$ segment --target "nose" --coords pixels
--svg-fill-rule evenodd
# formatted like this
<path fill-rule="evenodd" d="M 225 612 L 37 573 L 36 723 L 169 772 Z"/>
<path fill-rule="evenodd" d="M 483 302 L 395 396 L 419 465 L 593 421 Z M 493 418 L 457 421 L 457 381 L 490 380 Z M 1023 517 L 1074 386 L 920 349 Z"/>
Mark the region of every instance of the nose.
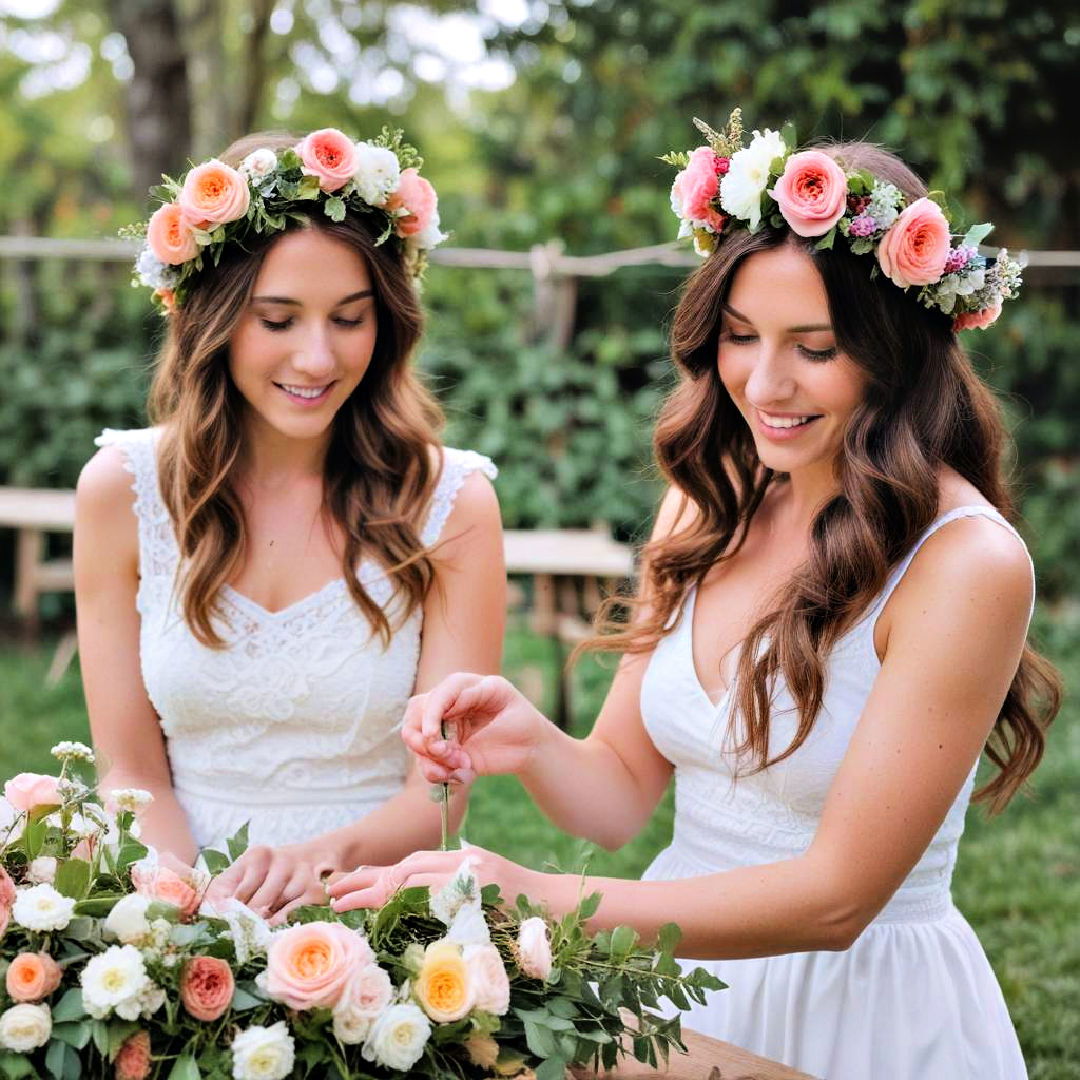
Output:
<path fill-rule="evenodd" d="M 337 366 L 330 340 L 326 329 L 320 326 L 311 326 L 308 331 L 304 340 L 292 358 L 292 363 L 297 372 L 306 375 L 314 381 L 331 377 Z"/>
<path fill-rule="evenodd" d="M 777 344 L 762 338 L 757 345 L 752 366 L 745 384 L 745 396 L 751 404 L 762 407 L 784 403 L 794 396 L 797 385 L 789 351 L 782 348 Z"/>

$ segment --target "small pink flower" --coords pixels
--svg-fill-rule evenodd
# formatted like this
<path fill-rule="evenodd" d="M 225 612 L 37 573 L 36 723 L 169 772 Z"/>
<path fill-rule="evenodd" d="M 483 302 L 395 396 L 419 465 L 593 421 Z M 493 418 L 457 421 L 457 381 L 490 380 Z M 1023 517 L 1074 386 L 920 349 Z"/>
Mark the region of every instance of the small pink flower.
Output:
<path fill-rule="evenodd" d="M 932 284 L 940 280 L 950 253 L 950 238 L 948 222 L 938 203 L 923 196 L 905 209 L 884 235 L 877 249 L 877 255 L 880 266 L 893 283 L 901 287 Z"/>
<path fill-rule="evenodd" d="M 307 1010 L 320 1007 L 333 1008 L 341 998 L 350 976 L 356 970 L 373 962 L 374 954 L 364 936 L 340 923 L 314 922 L 292 926 L 275 935 L 268 950 L 265 991 L 270 998 L 296 1010 Z"/>
<path fill-rule="evenodd" d="M 794 233 L 804 237 L 822 236 L 832 228 L 847 209 L 847 179 L 843 170 L 833 158 L 821 151 L 808 150 L 791 155 L 787 160 L 784 171 L 769 194 L 775 199 L 782 215 Z"/>
<path fill-rule="evenodd" d="M 10 804 L 20 811 L 31 811 L 44 806 L 59 806 L 62 801 L 58 789 L 58 778 L 53 776 L 26 772 L 17 775 L 4 784 L 4 795 Z"/>
<path fill-rule="evenodd" d="M 235 989 L 234 978 L 229 964 L 224 959 L 201 955 L 189 960 L 182 969 L 179 988 L 181 1000 L 187 1012 L 198 1021 L 213 1022 L 220 1018 L 230 1005 Z"/>
<path fill-rule="evenodd" d="M 175 291 L 170 288 L 162 288 L 155 289 L 154 294 L 160 301 L 165 312 L 171 314 L 175 312 L 176 306 Z"/>
<path fill-rule="evenodd" d="M 718 196 L 719 188 L 718 163 L 728 159 L 721 159 L 708 147 L 698 147 L 691 154 L 688 166 L 676 176 L 671 193 L 672 207 L 678 217 L 704 223 L 715 232 L 720 232 L 727 220 L 726 216 L 712 206 L 712 201 Z"/>
<path fill-rule="evenodd" d="M 395 221 L 398 235 L 405 237 L 415 235 L 424 231 L 432 220 L 437 208 L 437 195 L 431 184 L 419 174 L 415 168 L 402 170 L 397 190 L 388 200 L 387 207 L 391 209 L 403 208 L 409 212 Z"/>
<path fill-rule="evenodd" d="M 10 919 L 12 907 L 16 898 L 16 887 L 5 869 L 0 865 L 0 938 L 5 934 Z"/>
<path fill-rule="evenodd" d="M 190 169 L 176 203 L 188 224 L 202 228 L 208 226 L 227 223 L 239 219 L 247 213 L 250 203 L 250 192 L 247 177 L 220 161 L 213 159 Z"/>
<path fill-rule="evenodd" d="M 357 155 L 355 145 L 349 137 L 337 129 L 327 128 L 310 133 L 297 145 L 296 150 L 302 160 L 305 173 L 318 177 L 321 189 L 326 192 L 338 191 L 352 178 L 357 166 Z"/>
<path fill-rule="evenodd" d="M 1002 311 L 1002 303 L 1000 301 L 993 306 L 974 312 L 964 312 L 957 315 L 953 321 L 953 331 L 957 332 L 968 329 L 986 329 L 996 321 Z"/>
<path fill-rule="evenodd" d="M 944 273 L 952 273 L 965 268 L 970 261 L 978 254 L 977 248 L 972 246 L 961 246 L 951 250 L 945 264 Z"/>
<path fill-rule="evenodd" d="M 546 980 L 551 971 L 553 961 L 546 923 L 540 917 L 531 917 L 523 922 L 520 927 L 517 942 L 517 952 L 518 966 L 527 977 Z"/>
<path fill-rule="evenodd" d="M 115 1080 L 146 1080 L 151 1070 L 151 1047 L 149 1033 L 141 1029 L 124 1041 L 115 1059 Z"/>
<path fill-rule="evenodd" d="M 200 896 L 193 884 L 169 867 L 160 865 L 155 866 L 137 862 L 131 869 L 132 883 L 136 892 L 152 900 L 170 904 L 178 908 L 185 919 L 191 918 L 199 908 Z"/>
<path fill-rule="evenodd" d="M 508 1010 L 510 990 L 509 979 L 501 957 L 496 947 L 490 944 L 472 944 L 464 946 L 463 957 L 468 969 L 474 997 L 474 1007 L 496 1016 L 504 1016 Z"/>

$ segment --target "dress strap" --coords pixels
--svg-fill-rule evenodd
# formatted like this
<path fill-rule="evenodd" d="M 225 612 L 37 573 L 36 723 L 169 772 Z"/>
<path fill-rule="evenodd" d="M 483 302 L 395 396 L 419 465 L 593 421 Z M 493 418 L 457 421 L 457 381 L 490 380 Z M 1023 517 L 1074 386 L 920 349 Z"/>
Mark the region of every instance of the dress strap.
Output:
<path fill-rule="evenodd" d="M 1014 526 L 994 507 L 980 504 L 974 504 L 955 508 L 937 517 L 924 531 L 909 551 L 891 571 L 881 592 L 868 613 L 867 621 L 872 624 L 881 613 L 890 597 L 908 569 L 915 556 L 926 541 L 940 529 L 951 522 L 962 518 L 973 517 L 985 517 L 995 522 L 1013 535 L 1023 548 L 1031 567 L 1033 584 L 1035 580 L 1035 569 L 1025 542 Z M 1034 594 L 1031 608 L 1034 613 Z"/>
<path fill-rule="evenodd" d="M 492 481 L 498 476 L 498 469 L 489 458 L 474 451 L 444 447 L 442 451 L 443 457 L 443 467 L 433 496 L 430 510 L 421 534 L 421 540 L 428 547 L 438 540 L 452 509 L 457 496 L 466 478 L 471 472 L 480 471 Z"/>

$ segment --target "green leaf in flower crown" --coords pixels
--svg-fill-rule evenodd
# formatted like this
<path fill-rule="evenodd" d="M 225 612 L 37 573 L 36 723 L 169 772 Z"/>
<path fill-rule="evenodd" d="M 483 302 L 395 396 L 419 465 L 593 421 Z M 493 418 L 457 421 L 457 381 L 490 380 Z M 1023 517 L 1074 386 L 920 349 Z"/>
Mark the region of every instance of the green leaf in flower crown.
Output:
<path fill-rule="evenodd" d="M 279 160 L 279 167 L 282 169 L 296 169 L 302 167 L 302 160 L 297 152 L 293 148 L 289 148 L 281 153 Z"/>
<path fill-rule="evenodd" d="M 84 898 L 88 890 L 92 868 L 90 863 L 81 859 L 70 858 L 58 866 L 53 883 L 55 888 L 63 895 L 76 900 L 80 900 Z"/>
<path fill-rule="evenodd" d="M 321 190 L 320 185 L 319 178 L 315 176 L 305 175 L 300 180 L 297 185 L 297 192 L 295 197 L 298 199 L 316 199 L 319 195 Z"/>
<path fill-rule="evenodd" d="M 582 921 L 586 921 L 595 915 L 602 900 L 602 894 L 599 892 L 595 892 L 590 895 L 581 901 L 577 910 L 578 915 Z"/>
<path fill-rule="evenodd" d="M 339 222 L 344 219 L 346 211 L 345 203 L 340 197 L 334 196 L 327 199 L 324 204 L 324 212 L 333 222 Z"/>
<path fill-rule="evenodd" d="M 177 1058 L 171 1070 L 168 1074 L 168 1080 L 201 1080 L 201 1073 L 195 1058 L 189 1052 Z"/>
<path fill-rule="evenodd" d="M 118 901 L 123 898 L 123 893 L 100 895 L 78 902 L 75 907 L 75 914 L 97 918 L 103 918 L 107 916 Z"/>
<path fill-rule="evenodd" d="M 200 851 L 201 857 L 205 865 L 207 870 L 211 875 L 216 876 L 228 868 L 231 863 L 230 857 L 219 851 L 211 848 L 205 848 Z"/>
<path fill-rule="evenodd" d="M 234 861 L 240 858 L 246 851 L 249 845 L 249 822 L 245 822 L 243 826 L 232 836 L 228 838 L 226 842 L 228 851 L 230 858 Z"/>
<path fill-rule="evenodd" d="M 788 151 L 794 151 L 798 144 L 795 125 L 790 121 L 786 121 L 782 127 L 780 134 Z"/>
<path fill-rule="evenodd" d="M 52 1030 L 52 1037 L 60 1040 L 77 1049 L 83 1049 L 91 1039 L 91 1024 L 87 1021 L 75 1021 L 77 1022 L 54 1023 Z"/>
<path fill-rule="evenodd" d="M 27 822 L 20 840 L 20 844 L 26 855 L 28 862 L 32 862 L 41 852 L 46 837 L 47 827 L 43 820 L 31 820 Z"/>
<path fill-rule="evenodd" d="M 969 246 L 978 247 L 993 229 L 992 223 L 983 223 L 985 224 L 974 225 L 969 228 L 965 234 L 961 242 L 962 246 Z"/>
<path fill-rule="evenodd" d="M 814 250 L 819 251 L 832 249 L 833 247 L 837 231 L 835 226 L 818 239 L 814 246 Z"/>
<path fill-rule="evenodd" d="M 8 1080 L 22 1080 L 27 1077 L 37 1078 L 37 1073 L 29 1058 L 25 1055 L 7 1051 L 0 1051 L 0 1074 Z"/>
<path fill-rule="evenodd" d="M 64 931 L 65 937 L 70 940 L 82 942 L 100 938 L 100 929 L 92 918 L 85 916 L 78 916 L 70 921 Z"/>
<path fill-rule="evenodd" d="M 148 847 L 129 837 L 124 843 L 117 856 L 117 869 L 122 870 L 146 857 L 148 853 Z"/>
<path fill-rule="evenodd" d="M 537 1080 L 561 1080 L 564 1076 L 567 1062 L 559 1057 L 550 1057 L 545 1060 L 536 1068 L 535 1073 Z"/>
<path fill-rule="evenodd" d="M 622 925 L 615 928 L 611 936 L 610 949 L 611 958 L 617 962 L 627 959 L 638 939 L 638 933 L 631 927 Z"/>
<path fill-rule="evenodd" d="M 69 988 L 58 1003 L 53 1006 L 52 1017 L 54 1024 L 84 1020 L 88 1015 L 83 1004 L 82 992 L 80 988 Z"/>
<path fill-rule="evenodd" d="M 54 1040 L 49 1045 L 45 1058 L 45 1063 L 50 1075 L 56 1080 L 78 1080 L 83 1075 L 77 1053 L 73 1047 L 60 1040 Z"/>

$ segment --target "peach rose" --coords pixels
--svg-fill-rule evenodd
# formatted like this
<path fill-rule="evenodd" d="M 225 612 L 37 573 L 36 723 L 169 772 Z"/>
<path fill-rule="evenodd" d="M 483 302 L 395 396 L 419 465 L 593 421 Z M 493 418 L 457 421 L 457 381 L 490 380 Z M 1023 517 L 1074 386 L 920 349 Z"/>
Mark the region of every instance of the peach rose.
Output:
<path fill-rule="evenodd" d="M 523 974 L 532 978 L 546 980 L 552 969 L 552 953 L 546 924 L 542 918 L 532 916 L 520 925 L 517 943 L 518 964 Z"/>
<path fill-rule="evenodd" d="M 305 173 L 318 177 L 321 189 L 326 192 L 336 191 L 343 187 L 352 177 L 357 168 L 357 152 L 354 142 L 338 129 L 328 128 L 309 133 L 295 148 L 302 160 Z"/>
<path fill-rule="evenodd" d="M 179 988 L 181 1001 L 188 1013 L 196 1019 L 205 1022 L 211 1022 L 220 1018 L 230 1005 L 235 987 L 234 978 L 229 964 L 223 959 L 207 956 L 196 956 L 189 960 L 182 969 Z"/>
<path fill-rule="evenodd" d="M 165 204 L 155 211 L 148 224 L 147 241 L 152 253 L 160 262 L 170 265 L 179 265 L 192 259 L 198 254 L 198 245 L 191 227 L 185 218 L 181 209 L 177 204 Z"/>
<path fill-rule="evenodd" d="M 455 943 L 440 941 L 428 946 L 425 952 L 423 964 L 413 984 L 413 993 L 424 1012 L 437 1023 L 446 1023 L 458 1020 L 465 1016 L 473 1005 L 473 1000 L 468 967 L 462 955 L 461 947 Z"/>
<path fill-rule="evenodd" d="M 786 162 L 783 173 L 769 193 L 776 201 L 782 215 L 794 233 L 801 236 L 821 236 L 828 232 L 843 215 L 847 207 L 847 179 L 843 170 L 833 158 L 819 150 L 808 150 L 791 155 Z"/>
<path fill-rule="evenodd" d="M 132 883 L 137 893 L 151 900 L 171 904 L 179 909 L 183 918 L 187 919 L 192 917 L 198 909 L 200 902 L 199 893 L 190 881 L 166 866 L 149 864 L 144 861 L 133 865 L 131 869 Z"/>
<path fill-rule="evenodd" d="M 691 154 L 687 167 L 676 176 L 671 193 L 672 207 L 678 217 L 703 222 L 715 231 L 720 232 L 728 219 L 711 205 L 719 191 L 720 179 L 717 169 L 717 155 L 708 147 L 698 147 Z"/>
<path fill-rule="evenodd" d="M 1002 301 L 998 302 L 992 306 L 975 312 L 963 312 L 955 316 L 953 323 L 953 331 L 957 332 L 968 329 L 986 329 L 996 321 L 1002 311 Z"/>
<path fill-rule="evenodd" d="M 489 944 L 465 945 L 463 955 L 468 968 L 473 991 L 474 1007 L 497 1016 L 505 1015 L 509 1007 L 510 983 L 502 959 L 496 947 Z"/>
<path fill-rule="evenodd" d="M 115 1080 L 146 1080 L 151 1070 L 151 1049 L 149 1033 L 141 1029 L 123 1042 L 115 1060 Z"/>
<path fill-rule="evenodd" d="M 17 1002 L 23 1003 L 40 1001 L 51 993 L 59 986 L 62 976 L 62 969 L 49 954 L 42 952 L 33 953 L 25 952 L 16 956 L 8 968 L 5 979 L 6 988 L 9 996 Z"/>
<path fill-rule="evenodd" d="M 397 190 L 386 203 L 388 208 L 403 208 L 408 211 L 407 215 L 398 218 L 396 224 L 398 235 L 405 237 L 415 235 L 424 231 L 430 223 L 437 208 L 437 195 L 431 184 L 419 174 L 415 168 L 402 170 Z"/>
<path fill-rule="evenodd" d="M 16 898 L 16 887 L 5 869 L 0 865 L 0 938 L 5 933 L 11 916 L 11 910 Z"/>
<path fill-rule="evenodd" d="M 17 775 L 4 784 L 4 795 L 10 804 L 20 811 L 31 811 L 43 806 L 59 806 L 62 802 L 58 789 L 58 778 L 53 776 L 26 772 Z"/>
<path fill-rule="evenodd" d="M 352 973 L 374 961 L 374 954 L 363 935 L 339 923 L 313 922 L 293 926 L 274 935 L 268 950 L 265 988 L 267 995 L 295 1010 L 306 1010 L 321 1007 L 333 1008 L 338 1002 Z"/>
<path fill-rule="evenodd" d="M 190 169 L 176 203 L 188 224 L 199 227 L 227 223 L 245 216 L 250 204 L 250 191 L 246 176 L 215 158 Z"/>
<path fill-rule="evenodd" d="M 950 238 L 948 222 L 938 203 L 924 196 L 905 208 L 882 238 L 877 251 L 878 261 L 885 274 L 897 285 L 903 288 L 913 285 L 927 285 L 941 280 L 950 251 Z"/>

